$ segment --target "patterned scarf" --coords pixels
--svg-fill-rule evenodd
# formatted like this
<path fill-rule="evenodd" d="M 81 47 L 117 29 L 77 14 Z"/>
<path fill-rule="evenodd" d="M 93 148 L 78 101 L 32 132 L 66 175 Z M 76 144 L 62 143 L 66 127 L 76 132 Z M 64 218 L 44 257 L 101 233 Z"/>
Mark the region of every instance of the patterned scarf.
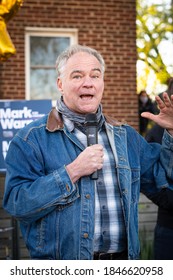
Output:
<path fill-rule="evenodd" d="M 84 133 L 85 133 L 85 128 L 84 124 L 85 122 L 86 114 L 79 114 L 72 111 L 66 106 L 63 100 L 63 97 L 61 97 L 57 102 L 57 109 L 61 114 L 65 116 L 74 123 L 74 126 Z M 100 103 L 96 114 L 98 125 L 98 130 L 100 130 L 102 126 L 105 121 L 102 111 L 102 107 Z"/>

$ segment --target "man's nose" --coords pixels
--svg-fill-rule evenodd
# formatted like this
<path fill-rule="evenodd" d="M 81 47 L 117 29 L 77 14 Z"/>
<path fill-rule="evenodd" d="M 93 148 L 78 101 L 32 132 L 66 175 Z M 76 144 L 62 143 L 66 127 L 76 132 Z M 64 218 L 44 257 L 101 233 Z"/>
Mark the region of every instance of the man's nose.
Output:
<path fill-rule="evenodd" d="M 90 87 L 94 86 L 93 85 L 93 82 L 91 77 L 89 76 L 85 76 L 83 86 Z"/>

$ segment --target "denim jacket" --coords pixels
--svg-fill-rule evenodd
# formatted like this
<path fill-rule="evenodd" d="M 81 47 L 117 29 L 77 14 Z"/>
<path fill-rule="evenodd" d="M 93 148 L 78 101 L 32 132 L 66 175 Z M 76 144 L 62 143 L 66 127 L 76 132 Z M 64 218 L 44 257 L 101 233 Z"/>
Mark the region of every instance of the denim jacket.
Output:
<path fill-rule="evenodd" d="M 55 107 L 49 114 L 49 115 L 31 123 L 19 131 L 11 142 L 6 159 L 7 171 L 3 206 L 11 215 L 16 217 L 20 222 L 21 231 L 30 253 L 32 259 L 60 259 L 75 260 L 79 259 L 84 260 L 93 258 L 94 238 L 94 222 L 95 204 L 94 181 L 87 176 L 82 177 L 73 185 L 65 166 L 72 162 L 81 152 L 84 149 L 82 145 L 73 133 L 68 131 Z M 131 126 L 118 124 L 113 120 L 107 117 L 106 122 L 106 128 L 110 143 L 115 157 L 117 177 L 121 200 L 127 236 L 128 259 L 139 259 L 140 249 L 138 237 L 138 204 L 140 191 L 150 198 L 165 188 L 172 188 L 173 184 L 173 139 L 165 130 L 162 147 L 158 144 L 148 144 Z"/>

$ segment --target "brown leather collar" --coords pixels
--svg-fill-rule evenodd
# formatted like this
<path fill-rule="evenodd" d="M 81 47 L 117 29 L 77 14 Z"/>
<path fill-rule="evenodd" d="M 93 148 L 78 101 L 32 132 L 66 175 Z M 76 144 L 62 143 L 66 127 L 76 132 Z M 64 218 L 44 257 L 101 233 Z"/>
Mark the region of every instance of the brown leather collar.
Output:
<path fill-rule="evenodd" d="M 46 127 L 46 129 L 50 131 L 51 132 L 53 132 L 57 130 L 62 130 L 64 126 L 63 121 L 61 115 L 57 110 L 55 107 L 53 107 L 48 116 Z"/>
<path fill-rule="evenodd" d="M 53 107 L 48 116 L 46 127 L 47 130 L 51 132 L 53 132 L 57 130 L 62 130 L 64 126 L 64 124 L 61 115 L 57 110 L 55 107 Z M 107 115 L 105 115 L 106 122 L 114 126 L 119 126 L 123 124 L 124 123 L 119 122 L 115 119 L 114 118 Z"/>

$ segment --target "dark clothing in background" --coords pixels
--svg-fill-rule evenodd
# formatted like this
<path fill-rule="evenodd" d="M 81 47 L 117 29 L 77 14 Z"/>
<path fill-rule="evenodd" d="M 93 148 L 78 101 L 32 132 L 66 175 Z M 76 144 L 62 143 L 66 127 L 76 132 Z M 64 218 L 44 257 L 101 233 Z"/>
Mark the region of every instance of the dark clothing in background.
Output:
<path fill-rule="evenodd" d="M 163 128 L 156 124 L 148 131 L 148 132 L 145 137 L 145 139 L 149 142 L 156 142 L 161 144 L 163 134 L 164 130 Z"/>
<path fill-rule="evenodd" d="M 164 227 L 160 226 L 157 222 L 156 228 L 155 226 L 154 241 L 154 258 L 157 260 L 173 260 L 173 229 L 171 229 L 167 227 Z"/>
<path fill-rule="evenodd" d="M 149 123 L 149 119 L 142 117 L 141 118 L 141 113 L 145 112 L 149 112 L 153 113 L 155 112 L 154 107 L 154 105 L 149 97 L 148 100 L 146 103 L 144 103 L 140 100 L 140 96 L 139 99 L 139 128 L 140 134 L 144 135 L 146 133 L 148 124 Z"/>
<path fill-rule="evenodd" d="M 173 210 L 168 210 L 161 207 L 158 207 L 157 221 L 154 233 L 154 259 L 159 260 L 173 260 Z M 161 143 L 164 130 L 164 129 L 159 126 L 156 123 L 148 132 L 145 137 L 148 142 L 154 142 Z M 173 203 L 173 192 L 168 190 L 167 191 L 167 196 L 169 197 L 169 201 L 172 201 L 172 205 Z"/>

